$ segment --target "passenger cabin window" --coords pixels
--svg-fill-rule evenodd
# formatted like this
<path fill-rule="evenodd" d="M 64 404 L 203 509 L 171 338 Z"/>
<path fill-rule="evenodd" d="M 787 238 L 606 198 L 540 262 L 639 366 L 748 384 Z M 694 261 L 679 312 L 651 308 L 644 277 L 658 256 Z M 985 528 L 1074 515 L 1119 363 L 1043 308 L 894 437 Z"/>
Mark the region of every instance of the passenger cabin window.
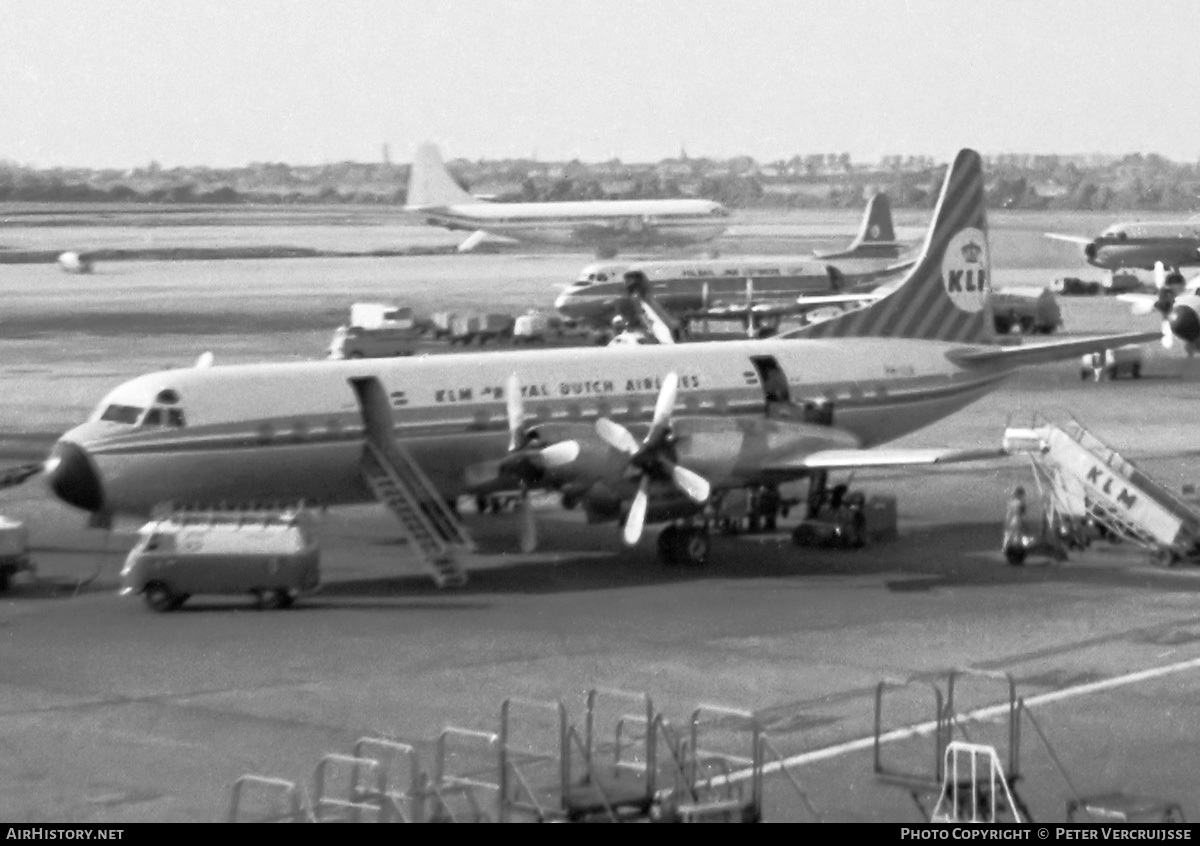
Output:
<path fill-rule="evenodd" d="M 106 408 L 99 418 L 104 421 L 132 425 L 136 425 L 145 410 L 139 407 L 116 404 L 112 404 Z"/>

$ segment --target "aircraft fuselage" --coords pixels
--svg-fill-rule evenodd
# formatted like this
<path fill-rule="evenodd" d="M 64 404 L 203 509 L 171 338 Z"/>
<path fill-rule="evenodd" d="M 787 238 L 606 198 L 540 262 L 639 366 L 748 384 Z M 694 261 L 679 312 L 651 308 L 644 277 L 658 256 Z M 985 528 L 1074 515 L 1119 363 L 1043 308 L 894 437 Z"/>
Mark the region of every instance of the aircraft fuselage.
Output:
<path fill-rule="evenodd" d="M 1200 264 L 1200 224 L 1193 222 L 1137 222 L 1116 224 L 1084 246 L 1085 259 L 1094 266 L 1107 269 L 1137 268 L 1151 270 L 1159 262 L 1170 269 Z"/>
<path fill-rule="evenodd" d="M 692 244 L 713 240 L 727 229 L 729 212 L 718 203 L 705 200 L 631 200 L 546 203 L 467 203 L 457 205 L 412 208 L 426 223 L 464 231 L 480 231 L 517 240 L 565 246 L 647 247 Z"/>
<path fill-rule="evenodd" d="M 675 419 L 679 458 L 719 487 L 752 483 L 765 457 L 819 449 L 808 435 L 789 440 L 788 426 L 765 427 L 764 358 L 773 359 L 785 375 L 792 402 L 832 401 L 836 428 L 824 446 L 876 445 L 914 431 L 967 405 L 993 387 L 1005 371 L 961 369 L 945 356 L 962 345 L 890 339 L 841 339 L 734 342 L 669 347 L 585 348 L 554 352 L 522 351 L 405 358 L 210 367 L 148 374 L 118 387 L 103 400 L 90 420 L 64 435 L 52 455 L 49 477 L 59 496 L 94 512 L 143 514 L 165 500 L 212 505 L 288 500 L 315 503 L 352 503 L 372 500 L 359 472 L 364 426 L 350 379 L 375 376 L 391 398 L 395 438 L 405 445 L 447 499 L 473 490 L 474 470 L 505 457 L 508 441 L 504 389 L 513 373 L 519 378 L 525 410 L 549 442 L 569 438 L 595 441 L 593 424 L 600 415 L 622 422 L 640 436 L 651 416 L 662 379 L 671 371 L 680 377 Z"/>

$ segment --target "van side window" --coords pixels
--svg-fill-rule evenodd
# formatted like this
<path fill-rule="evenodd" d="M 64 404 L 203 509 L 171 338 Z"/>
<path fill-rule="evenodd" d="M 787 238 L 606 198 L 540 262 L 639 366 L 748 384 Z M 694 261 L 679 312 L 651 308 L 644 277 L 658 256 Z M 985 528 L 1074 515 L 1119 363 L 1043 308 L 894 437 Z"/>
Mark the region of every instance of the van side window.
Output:
<path fill-rule="evenodd" d="M 160 545 L 160 536 L 154 533 L 148 540 L 145 547 L 145 551 L 155 551 L 159 549 Z"/>

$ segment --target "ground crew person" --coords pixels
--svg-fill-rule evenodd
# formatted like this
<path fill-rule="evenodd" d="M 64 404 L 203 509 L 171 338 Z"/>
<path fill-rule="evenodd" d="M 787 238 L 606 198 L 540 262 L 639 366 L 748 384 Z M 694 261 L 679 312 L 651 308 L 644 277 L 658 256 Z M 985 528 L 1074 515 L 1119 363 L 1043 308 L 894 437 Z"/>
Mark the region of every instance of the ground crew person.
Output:
<path fill-rule="evenodd" d="M 1004 525 L 1003 548 L 1006 553 L 1018 553 L 1023 561 L 1025 546 L 1024 520 L 1026 513 L 1026 495 L 1023 486 L 1017 486 L 1008 501 Z"/>

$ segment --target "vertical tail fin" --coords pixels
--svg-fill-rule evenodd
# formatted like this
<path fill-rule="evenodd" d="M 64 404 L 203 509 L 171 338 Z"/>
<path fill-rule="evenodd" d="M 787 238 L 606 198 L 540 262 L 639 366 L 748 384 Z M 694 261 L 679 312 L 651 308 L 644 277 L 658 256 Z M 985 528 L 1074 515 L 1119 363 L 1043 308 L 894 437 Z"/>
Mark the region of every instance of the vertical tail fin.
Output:
<path fill-rule="evenodd" d="M 880 242 L 892 244 L 896 241 L 889 198 L 886 193 L 880 192 L 873 195 L 869 201 L 864 216 L 860 231 L 852 246 L 856 247 L 863 244 Z"/>
<path fill-rule="evenodd" d="M 962 149 L 947 172 L 930 228 L 916 264 L 892 292 L 864 308 L 788 333 L 788 337 L 895 337 L 973 343 L 994 341 L 995 332 L 989 299 L 991 275 L 982 162 L 977 151 Z"/>
<path fill-rule="evenodd" d="M 887 259 L 899 257 L 901 251 L 900 246 L 896 241 L 889 196 L 885 193 L 879 191 L 871 197 L 865 210 L 858 234 L 845 250 L 828 253 L 817 254 L 819 259 Z"/>
<path fill-rule="evenodd" d="M 462 188 L 449 174 L 435 145 L 426 143 L 419 145 L 414 153 L 409 179 L 406 208 L 412 209 L 482 202 Z"/>

